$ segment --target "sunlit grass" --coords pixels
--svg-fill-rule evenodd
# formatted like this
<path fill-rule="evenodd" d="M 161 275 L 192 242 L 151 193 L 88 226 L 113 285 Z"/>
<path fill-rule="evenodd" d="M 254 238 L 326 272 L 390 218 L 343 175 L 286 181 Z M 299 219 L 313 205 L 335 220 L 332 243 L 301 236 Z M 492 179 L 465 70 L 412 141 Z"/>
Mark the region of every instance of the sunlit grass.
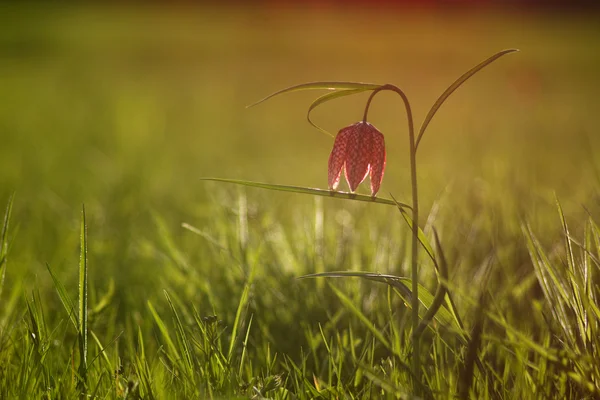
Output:
<path fill-rule="evenodd" d="M 420 149 L 421 226 L 432 243 L 435 226 L 448 261 L 450 289 L 467 333 L 436 320 L 424 333 L 428 346 L 422 349 L 425 394 L 438 398 L 533 398 L 598 396 L 598 276 L 599 272 L 597 117 L 600 58 L 597 45 L 600 34 L 592 20 L 580 16 L 456 14 L 297 10 L 46 8 L 13 7 L 0 14 L 0 200 L 3 212 L 0 249 L 0 279 L 5 276 L 0 297 L 0 398 L 73 398 L 81 391 L 79 315 L 74 307 L 80 299 L 81 205 L 85 203 L 88 284 L 87 393 L 102 398 L 274 397 L 279 398 L 370 398 L 408 395 L 411 391 L 409 313 L 402 298 L 385 284 L 355 280 L 297 280 L 298 276 L 339 270 L 409 276 L 410 232 L 395 207 L 237 187 L 199 180 L 214 176 L 326 189 L 326 163 L 333 139 L 310 127 L 303 114 L 314 96 L 299 93 L 251 110 L 245 107 L 277 89 L 306 81 L 347 80 L 398 84 L 409 96 L 420 121 L 438 94 L 470 66 L 502 47 L 521 48 L 520 55 L 479 75 L 477 84 L 466 84 L 434 118 Z M 388 165 L 380 196 L 410 202 L 410 184 L 402 105 L 396 98 L 382 94 L 369 116 L 387 137 Z M 361 118 L 365 97 L 329 103 L 311 114 L 315 122 L 332 133 Z M 437 285 L 433 266 L 422 256 L 419 282 L 433 294 Z"/>

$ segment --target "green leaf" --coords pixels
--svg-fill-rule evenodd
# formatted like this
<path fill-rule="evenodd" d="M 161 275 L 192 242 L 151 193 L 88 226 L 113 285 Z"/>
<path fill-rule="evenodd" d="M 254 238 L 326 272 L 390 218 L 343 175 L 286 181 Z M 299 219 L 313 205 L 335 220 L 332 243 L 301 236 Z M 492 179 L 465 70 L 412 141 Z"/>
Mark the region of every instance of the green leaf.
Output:
<path fill-rule="evenodd" d="M 148 300 L 147 304 L 157 326 L 163 337 L 166 342 L 168 352 L 167 354 L 173 363 L 178 363 L 180 359 L 180 356 L 174 343 L 164 322 L 158 314 L 152 303 Z"/>
<path fill-rule="evenodd" d="M 29 329 L 32 334 L 32 338 L 34 343 L 41 353 L 42 351 L 40 348 L 46 340 L 46 329 L 42 311 L 41 308 L 41 302 L 39 292 L 33 291 L 31 301 L 25 296 L 25 300 L 31 325 L 30 325 Z M 37 362 L 42 361 L 38 359 Z"/>
<path fill-rule="evenodd" d="M 525 347 L 550 360 L 555 362 L 559 361 L 558 353 L 556 349 L 545 347 L 529 337 L 530 336 L 520 331 L 516 328 L 501 315 L 497 315 L 487 310 L 485 313 L 487 317 L 495 323 L 504 328 L 509 336 L 508 337 L 504 336 L 497 341 L 500 343 L 509 343 L 514 346 Z M 568 350 L 564 348 L 560 351 L 564 352 Z"/>
<path fill-rule="evenodd" d="M 14 198 L 14 194 L 10 196 L 6 209 L 3 224 L 2 231 L 0 237 L 0 294 L 1 296 L 5 278 L 8 250 L 8 231 Z"/>
<path fill-rule="evenodd" d="M 250 299 L 250 291 L 252 286 L 253 280 L 253 272 L 251 272 L 250 276 L 247 283 L 245 284 L 244 289 L 240 298 L 237 309 L 232 331 L 231 338 L 229 345 L 228 354 L 227 358 L 229 363 L 231 363 L 234 349 L 238 336 L 238 331 L 241 329 L 243 321 L 242 320 L 242 314 L 247 308 L 248 303 Z"/>
<path fill-rule="evenodd" d="M 64 286 L 57 277 L 52 270 L 49 264 L 46 262 L 46 266 L 50 274 L 57 292 L 60 300 L 68 314 L 70 319 L 74 326 L 77 331 L 79 329 L 79 325 L 73 301 L 72 301 L 67 292 Z"/>
<path fill-rule="evenodd" d="M 374 368 L 365 363 L 358 363 L 361 370 L 369 380 L 376 386 L 382 389 L 387 394 L 392 395 L 396 398 L 406 399 L 413 398 L 418 398 L 406 393 L 405 389 L 398 386 L 398 384 L 391 379 L 386 377 L 381 371 Z M 412 375 L 410 368 L 400 361 L 396 361 L 398 366 L 406 372 Z M 418 384 L 423 391 L 428 391 L 427 387 L 418 382 Z"/>
<path fill-rule="evenodd" d="M 243 372 L 244 362 L 247 356 L 247 352 L 249 339 L 250 331 L 252 324 L 253 319 L 253 315 L 251 315 L 248 323 L 248 327 L 246 329 L 246 333 L 245 338 L 243 344 L 242 354 L 241 355 L 239 368 L 238 372 L 239 376 L 243 376 Z"/>
<path fill-rule="evenodd" d="M 567 265 L 570 272 L 566 276 L 565 281 L 569 289 L 569 308 L 574 312 L 578 326 L 577 332 L 581 335 L 587 330 L 585 328 L 586 324 L 587 316 L 579 288 L 584 284 L 578 281 L 577 272 L 578 272 L 582 275 L 584 274 L 577 268 L 578 264 L 576 262 L 571 237 L 564 213 L 558 197 L 555 196 L 555 199 L 562 225 L 565 242 L 565 250 L 567 257 Z"/>
<path fill-rule="evenodd" d="M 107 370 L 110 371 L 114 371 L 114 369 L 110 360 L 106 352 L 106 347 L 103 346 L 100 341 L 96 334 L 91 330 L 90 329 L 90 333 L 95 343 L 98 348 L 98 354 L 94 357 L 90 363 L 90 365 L 93 365 L 95 360 L 99 357 L 102 357 L 106 365 Z"/>
<path fill-rule="evenodd" d="M 447 287 L 448 271 L 447 264 L 439 238 L 437 232 L 434 227 L 433 231 L 440 260 L 438 267 L 438 285 L 431 306 L 423 318 L 420 322 L 416 331 L 416 336 L 419 336 L 426 328 L 441 306 L 449 297 L 449 294 L 447 297 Z M 449 311 L 453 314 L 453 309 L 449 307 Z"/>
<path fill-rule="evenodd" d="M 337 271 L 335 272 L 328 272 L 305 275 L 298 278 L 301 279 L 322 277 L 331 278 L 340 278 L 355 277 L 387 284 L 397 289 L 399 294 L 410 308 L 412 294 L 411 287 L 412 283 L 411 279 L 404 277 L 400 277 L 392 275 L 366 272 Z M 436 314 L 434 319 L 446 327 L 451 327 L 459 332 L 462 331 L 458 322 L 450 311 L 443 305 Z M 419 300 L 423 307 L 419 307 L 420 314 L 424 315 L 431 306 L 435 297 L 424 287 L 419 284 Z"/>
<path fill-rule="evenodd" d="M 543 293 L 551 307 L 550 308 L 555 320 L 559 323 L 570 343 L 574 343 L 575 340 L 567 309 L 570 301 L 569 294 L 567 290 L 568 285 L 565 281 L 565 278 L 554 268 L 547 255 L 528 224 L 523 224 L 522 229 L 526 242 L 527 247 L 533 264 L 534 270 Z"/>
<path fill-rule="evenodd" d="M 322 189 L 294 186 L 274 184 L 270 184 L 257 182 L 222 178 L 200 178 L 200 180 L 222 182 L 279 191 L 290 192 L 328 197 L 359 201 L 397 206 L 401 208 L 411 209 L 411 207 L 406 204 L 397 202 L 387 199 L 352 193 L 326 190 Z"/>
<path fill-rule="evenodd" d="M 112 301 L 115 293 L 115 285 L 113 277 L 109 278 L 108 288 L 106 292 L 100 299 L 94 307 L 90 310 L 89 315 L 93 318 L 104 311 L 108 307 Z"/>
<path fill-rule="evenodd" d="M 79 283 L 79 294 L 78 299 L 79 309 L 78 330 L 80 359 L 79 372 L 79 380 L 78 388 L 84 392 L 87 390 L 87 364 L 88 342 L 88 329 L 87 322 L 88 318 L 87 299 L 88 278 L 87 255 L 87 232 L 85 208 L 83 205 L 82 209 L 80 241 Z"/>
<path fill-rule="evenodd" d="M 317 125 L 311 120 L 310 115 L 313 110 L 320 105 L 329 101 L 342 97 L 357 94 L 372 89 L 366 89 L 360 88 L 358 89 L 348 89 L 340 90 L 325 94 L 314 100 L 309 107 L 307 114 L 307 119 L 310 124 L 318 130 L 330 136 L 334 137 L 334 135 Z"/>
<path fill-rule="evenodd" d="M 193 372 L 194 370 L 194 361 L 193 361 L 191 345 L 186 333 L 185 327 L 167 291 L 163 290 L 165 296 L 174 318 L 174 323 L 176 331 L 176 338 L 183 357 L 180 361 L 180 368 L 182 368 L 182 372 L 186 373 L 189 379 L 195 384 L 193 380 L 194 376 Z"/>
<path fill-rule="evenodd" d="M 357 317 L 363 322 L 363 323 L 371 332 L 386 348 L 391 349 L 391 345 L 388 341 L 383 335 L 373 324 L 354 304 L 349 297 L 333 286 L 331 286 L 332 289 L 345 306 Z"/>
<path fill-rule="evenodd" d="M 444 91 L 431 108 L 424 121 L 421 126 L 415 145 L 415 150 L 417 149 L 424 133 L 428 125 L 431 121 L 438 110 L 450 95 L 464 83 L 475 74 L 485 67 L 504 55 L 518 51 L 517 49 L 508 49 L 499 52 L 478 64 L 466 72 Z"/>
<path fill-rule="evenodd" d="M 437 267 L 437 263 L 435 257 L 432 247 L 424 233 L 420 227 L 418 227 L 418 239 L 421 244 L 428 254 L 428 255 Z M 393 195 L 392 197 L 395 205 L 396 205 L 405 221 L 408 225 L 412 233 L 413 220 L 412 219 L 405 210 L 406 208 L 413 209 L 396 201 Z"/>
<path fill-rule="evenodd" d="M 320 81 L 316 82 L 312 82 L 296 85 L 283 89 L 271 94 L 260 100 L 246 107 L 249 108 L 255 106 L 264 102 L 269 99 L 281 94 L 304 90 L 329 90 L 352 89 L 373 90 L 382 85 L 377 84 L 356 82 L 325 81 Z"/>

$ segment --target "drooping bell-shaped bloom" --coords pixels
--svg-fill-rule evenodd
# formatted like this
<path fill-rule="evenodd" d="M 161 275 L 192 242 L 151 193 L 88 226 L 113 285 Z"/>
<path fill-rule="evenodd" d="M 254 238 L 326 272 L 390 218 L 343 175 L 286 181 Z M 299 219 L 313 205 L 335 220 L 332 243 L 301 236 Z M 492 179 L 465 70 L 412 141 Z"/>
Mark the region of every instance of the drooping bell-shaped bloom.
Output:
<path fill-rule="evenodd" d="M 335 139 L 334 146 L 329 158 L 328 171 L 328 183 L 330 190 L 335 190 L 339 184 L 342 168 L 345 172 L 345 176 L 351 191 L 354 192 L 362 181 L 370 174 L 371 193 L 374 197 L 379 190 L 385 169 L 386 157 L 384 135 L 368 122 L 361 121 L 340 130 Z"/>

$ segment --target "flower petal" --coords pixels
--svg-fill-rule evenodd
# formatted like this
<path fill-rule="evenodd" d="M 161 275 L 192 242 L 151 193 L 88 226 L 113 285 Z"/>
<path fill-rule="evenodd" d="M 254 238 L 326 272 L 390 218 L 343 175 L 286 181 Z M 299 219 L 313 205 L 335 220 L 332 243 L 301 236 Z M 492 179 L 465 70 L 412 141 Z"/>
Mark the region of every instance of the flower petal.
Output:
<path fill-rule="evenodd" d="M 371 125 L 365 122 L 360 122 L 353 125 L 355 134 L 349 137 L 347 145 L 347 150 L 345 168 L 345 176 L 351 191 L 354 192 L 358 186 L 366 177 L 369 171 L 369 166 L 371 157 L 372 139 L 371 129 L 374 129 Z"/>
<path fill-rule="evenodd" d="M 341 129 L 335 139 L 333 148 L 329 158 L 328 167 L 328 185 L 330 190 L 335 190 L 339 184 L 341 172 L 346 159 L 347 149 L 347 143 L 349 138 L 353 133 L 353 127 L 352 126 Z"/>
<path fill-rule="evenodd" d="M 386 161 L 386 156 L 384 136 L 378 130 L 374 129 L 372 133 L 372 147 L 370 163 L 370 183 L 372 196 L 376 195 L 380 188 L 384 173 Z"/>

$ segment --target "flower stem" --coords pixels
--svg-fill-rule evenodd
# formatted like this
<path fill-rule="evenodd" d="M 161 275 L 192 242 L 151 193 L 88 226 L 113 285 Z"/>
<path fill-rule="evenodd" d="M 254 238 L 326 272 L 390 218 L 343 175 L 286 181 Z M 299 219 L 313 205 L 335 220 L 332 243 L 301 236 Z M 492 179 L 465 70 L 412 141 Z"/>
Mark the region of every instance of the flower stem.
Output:
<path fill-rule="evenodd" d="M 390 84 L 386 84 L 374 90 L 371 94 L 367 102 L 363 119 L 366 122 L 368 111 L 373 98 L 379 92 L 385 90 L 389 90 L 399 94 L 405 105 L 408 123 L 409 140 L 412 199 L 412 234 L 411 267 L 412 293 L 411 303 L 412 315 L 412 332 L 413 354 L 412 362 L 413 374 L 415 381 L 413 387 L 414 392 L 418 395 L 421 381 L 420 342 L 420 338 L 418 333 L 419 319 L 418 274 L 418 236 L 419 224 L 418 191 L 416 167 L 416 146 L 412 114 L 410 104 L 406 95 L 400 88 Z"/>

